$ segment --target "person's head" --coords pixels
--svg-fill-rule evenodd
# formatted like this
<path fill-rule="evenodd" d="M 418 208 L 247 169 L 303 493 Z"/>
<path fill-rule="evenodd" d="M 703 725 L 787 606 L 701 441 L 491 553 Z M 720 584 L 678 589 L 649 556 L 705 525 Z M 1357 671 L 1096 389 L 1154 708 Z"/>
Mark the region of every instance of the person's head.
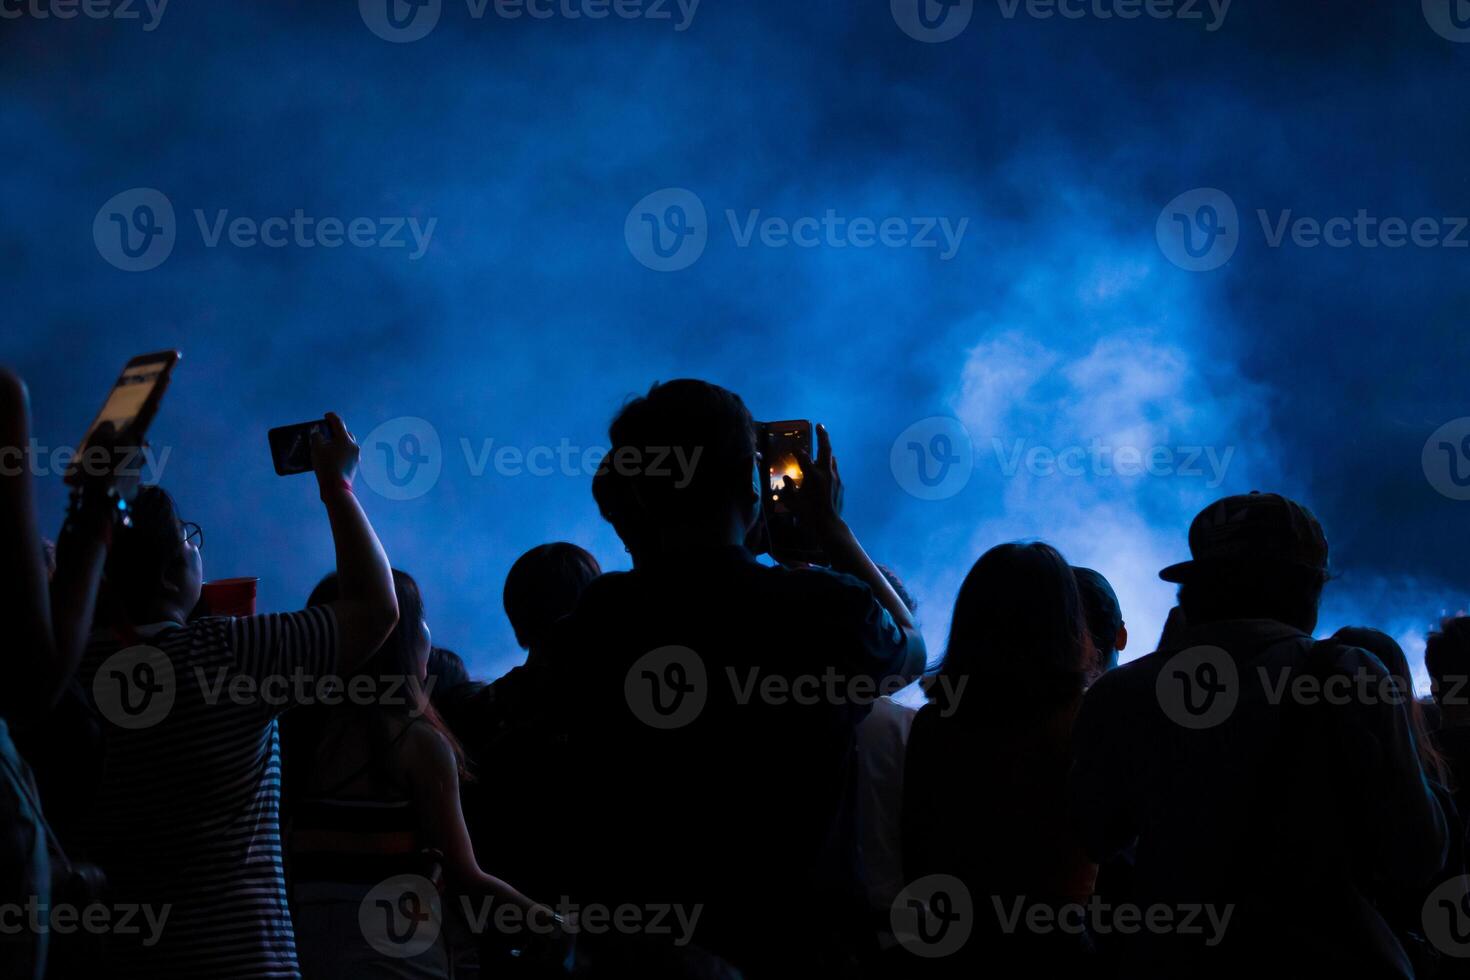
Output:
<path fill-rule="evenodd" d="M 1453 724 L 1463 724 L 1470 719 L 1470 616 L 1457 616 L 1444 619 L 1439 629 L 1431 632 L 1427 638 L 1424 656 L 1426 670 L 1430 676 L 1433 696 L 1441 709 L 1443 722 Z"/>
<path fill-rule="evenodd" d="M 1022 712 L 1065 704 L 1081 693 L 1092 654 L 1077 584 L 1070 566 L 1057 550 L 1043 542 L 999 544 L 981 556 L 965 578 L 955 604 L 946 651 L 939 671 L 940 679 L 967 677 L 969 689 L 991 691 L 993 695 L 973 698 L 976 712 Z M 943 698 L 946 684 L 931 685 L 930 698 Z M 963 715 L 966 701 L 954 706 Z"/>
<path fill-rule="evenodd" d="M 1096 659 L 1096 668 L 1099 673 L 1108 671 L 1117 665 L 1119 652 L 1126 648 L 1128 636 L 1120 605 L 1112 586 L 1102 574 L 1090 568 L 1073 566 L 1074 573 Z"/>
<path fill-rule="evenodd" d="M 592 493 L 601 515 L 612 526 L 624 545 L 635 568 L 647 560 L 656 547 L 657 533 L 643 517 L 632 490 L 631 477 L 615 470 L 612 465 L 614 457 L 610 450 L 604 457 L 592 480 Z"/>
<path fill-rule="evenodd" d="M 535 547 L 520 556 L 512 566 L 505 581 L 503 599 L 505 611 L 515 633 L 517 642 L 523 649 L 532 650 L 541 646 L 556 621 L 570 614 L 587 586 L 602 573 L 594 556 L 578 546 L 563 541 Z"/>
<path fill-rule="evenodd" d="M 428 659 L 432 646 L 430 630 L 426 621 L 421 593 L 417 582 L 406 573 L 394 568 L 392 572 L 399 611 L 399 620 L 393 631 L 375 653 L 361 663 L 355 674 L 364 676 L 406 678 L 422 692 L 422 682 L 427 677 Z M 340 579 L 335 571 L 324 577 L 308 598 L 309 607 L 325 605 L 340 598 Z"/>
<path fill-rule="evenodd" d="M 1364 627 L 1343 627 L 1332 636 L 1339 645 L 1361 648 L 1371 653 L 1383 663 L 1400 695 L 1405 701 L 1411 729 L 1423 769 L 1428 777 L 1443 785 L 1448 785 L 1449 777 L 1448 765 L 1431 740 L 1423 708 L 1414 697 L 1412 675 L 1408 660 L 1401 646 L 1390 636 L 1378 630 Z"/>
<path fill-rule="evenodd" d="M 462 658 L 454 651 L 436 646 L 431 648 L 427 661 L 427 677 L 434 681 L 433 694 L 450 690 L 470 682 L 468 670 Z"/>
<path fill-rule="evenodd" d="M 360 693 L 353 693 L 338 705 L 309 705 L 292 712 L 296 733 L 308 743 L 320 743 L 323 716 L 339 708 L 360 712 L 379 742 L 386 745 L 395 735 L 387 720 L 391 716 L 420 719 L 434 728 L 449 744 L 465 779 L 463 750 L 431 700 L 425 683 L 432 643 L 419 585 L 408 573 L 393 568 L 392 572 L 399 611 L 398 625 L 376 651 L 362 661 L 350 677 L 344 679 L 350 693 L 364 690 L 354 679 L 367 678 L 374 682 L 367 686 L 373 696 L 364 699 Z M 324 577 L 308 598 L 308 607 L 324 606 L 341 598 L 340 578 L 335 571 Z"/>
<path fill-rule="evenodd" d="M 186 622 L 198 602 L 204 576 L 196 526 L 181 522 L 172 497 L 158 485 L 141 487 L 131 507 L 131 527 L 116 528 L 105 568 L 105 588 L 109 615 L 135 625 L 165 621 Z"/>
<path fill-rule="evenodd" d="M 612 471 L 629 478 L 629 494 L 641 522 L 657 537 L 660 547 L 743 543 L 759 512 L 762 484 L 757 470 L 754 421 L 742 400 L 735 393 L 703 381 L 686 379 L 654 384 L 646 395 L 626 403 L 609 428 Z"/>
<path fill-rule="evenodd" d="M 1308 508 L 1279 494 L 1255 492 L 1224 498 L 1210 505 L 1193 519 L 1188 536 L 1192 560 L 1164 568 L 1159 577 L 1180 585 L 1179 604 L 1190 627 L 1232 619 L 1271 619 L 1310 633 L 1315 629 L 1323 587 L 1328 579 L 1328 545 L 1320 524 Z"/>

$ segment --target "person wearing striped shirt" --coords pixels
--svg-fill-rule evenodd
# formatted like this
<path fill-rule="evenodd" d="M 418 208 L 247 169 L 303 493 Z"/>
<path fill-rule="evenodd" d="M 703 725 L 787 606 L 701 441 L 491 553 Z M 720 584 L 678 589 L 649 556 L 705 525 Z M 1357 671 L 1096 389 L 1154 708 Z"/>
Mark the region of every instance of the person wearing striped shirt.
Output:
<path fill-rule="evenodd" d="M 107 872 L 115 901 L 142 907 L 132 932 L 110 935 L 109 966 L 114 975 L 159 978 L 299 977 L 300 973 L 286 897 L 279 817 L 281 775 L 277 717 L 294 704 L 316 696 L 321 681 L 350 673 L 363 653 L 376 649 L 395 627 L 398 613 L 389 561 L 351 487 L 360 451 L 339 417 L 326 415 L 331 437 L 315 439 L 312 459 L 336 548 L 341 597 L 326 606 L 297 613 L 191 619 L 203 578 L 199 528 L 181 522 L 171 497 L 159 487 L 143 488 L 134 505 L 133 527 L 118 532 L 107 566 L 104 618 L 111 625 L 95 635 L 82 661 L 78 677 L 104 724 L 103 774 L 95 809 L 81 832 L 87 854 Z"/>

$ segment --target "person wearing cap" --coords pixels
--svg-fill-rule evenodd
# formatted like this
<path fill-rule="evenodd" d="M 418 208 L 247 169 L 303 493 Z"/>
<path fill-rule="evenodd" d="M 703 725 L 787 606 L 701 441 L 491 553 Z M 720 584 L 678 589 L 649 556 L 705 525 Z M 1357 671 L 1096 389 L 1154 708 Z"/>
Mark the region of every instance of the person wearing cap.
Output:
<path fill-rule="evenodd" d="M 1087 693 L 1074 733 L 1071 801 L 1085 846 L 1094 860 L 1105 862 L 1136 845 L 1136 902 L 1144 911 L 1160 904 L 1171 911 L 1170 923 L 1116 936 L 1127 976 L 1413 976 L 1404 947 L 1374 908 L 1375 896 L 1425 887 L 1444 866 L 1447 823 L 1420 766 L 1402 698 L 1379 696 L 1396 689 L 1385 666 L 1369 652 L 1338 641 L 1313 642 L 1320 600 L 1328 575 L 1328 544 L 1320 524 L 1305 506 L 1277 494 L 1253 492 L 1216 501 L 1195 518 L 1189 532 L 1190 559 L 1162 570 L 1162 579 L 1179 585 L 1180 623 L 1165 648 L 1107 673 Z"/>

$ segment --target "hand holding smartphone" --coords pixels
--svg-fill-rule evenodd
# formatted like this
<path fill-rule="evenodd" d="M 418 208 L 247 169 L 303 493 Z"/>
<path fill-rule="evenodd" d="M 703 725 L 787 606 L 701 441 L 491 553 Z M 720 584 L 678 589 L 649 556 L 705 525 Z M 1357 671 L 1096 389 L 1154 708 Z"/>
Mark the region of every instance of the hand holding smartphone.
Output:
<path fill-rule="evenodd" d="M 124 367 L 102 407 L 85 434 L 64 476 L 65 482 L 76 487 L 87 477 L 105 476 L 115 480 L 124 453 L 141 449 L 181 354 L 174 349 L 133 357 Z M 90 472 L 99 450 L 108 450 L 112 456 L 105 473 Z"/>
<path fill-rule="evenodd" d="M 820 457 L 816 427 L 809 420 L 787 420 L 757 424 L 757 439 L 765 470 L 765 481 L 762 509 L 770 543 L 770 554 L 782 561 L 824 564 L 828 561 L 808 509 L 796 502 L 808 475 L 806 468 Z"/>
<path fill-rule="evenodd" d="M 320 433 L 324 439 L 331 440 L 331 430 L 326 418 L 274 428 L 268 431 L 268 440 L 275 470 L 278 475 L 285 476 L 313 471 L 312 444 L 313 433 Z"/>

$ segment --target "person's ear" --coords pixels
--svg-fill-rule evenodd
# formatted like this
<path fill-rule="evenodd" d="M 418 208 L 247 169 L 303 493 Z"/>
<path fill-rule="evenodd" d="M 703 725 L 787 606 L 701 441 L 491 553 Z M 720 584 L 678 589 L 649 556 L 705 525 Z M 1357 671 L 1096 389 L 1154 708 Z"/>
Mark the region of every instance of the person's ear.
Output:
<path fill-rule="evenodd" d="M 1126 649 L 1128 641 L 1128 632 L 1125 624 L 1120 624 L 1116 636 L 1115 649 L 1120 652 Z"/>

